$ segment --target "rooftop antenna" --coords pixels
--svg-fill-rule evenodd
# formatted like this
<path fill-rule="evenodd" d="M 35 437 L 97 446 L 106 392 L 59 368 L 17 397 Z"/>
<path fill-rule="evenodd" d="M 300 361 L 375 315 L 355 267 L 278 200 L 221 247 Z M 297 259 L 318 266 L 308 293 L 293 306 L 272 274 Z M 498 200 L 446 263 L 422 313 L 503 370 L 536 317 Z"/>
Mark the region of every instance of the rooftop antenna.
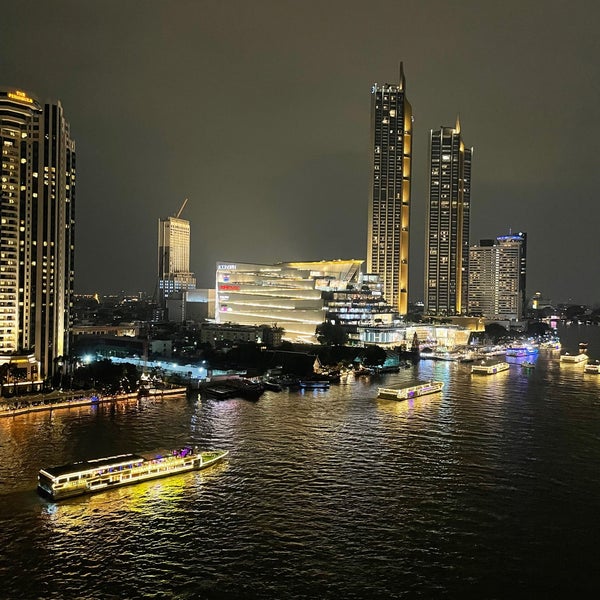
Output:
<path fill-rule="evenodd" d="M 176 213 L 175 218 L 180 218 L 180 216 L 184 209 L 188 201 L 188 198 L 185 198 L 178 212 Z"/>

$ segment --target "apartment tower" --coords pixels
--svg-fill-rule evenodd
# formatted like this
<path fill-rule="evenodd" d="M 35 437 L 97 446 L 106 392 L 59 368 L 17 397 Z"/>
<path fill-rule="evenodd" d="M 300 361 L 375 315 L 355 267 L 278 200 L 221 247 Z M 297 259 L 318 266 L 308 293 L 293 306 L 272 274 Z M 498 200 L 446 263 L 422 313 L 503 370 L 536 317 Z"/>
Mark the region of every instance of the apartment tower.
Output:
<path fill-rule="evenodd" d="M 425 314 L 436 316 L 457 316 L 467 313 L 468 293 L 470 203 L 471 165 L 473 149 L 465 147 L 462 139 L 459 119 L 454 128 L 444 127 L 430 133 L 429 159 L 429 198 L 426 225 L 425 272 Z"/>
<path fill-rule="evenodd" d="M 76 159 L 74 143 L 60 102 L 43 104 L 32 95 L 21 90 L 6 88 L 0 90 L 0 140 L 2 148 L 0 209 L 1 224 L 0 237 L 0 363 L 9 362 L 17 371 L 12 380 L 26 379 L 32 381 L 52 374 L 60 360 L 69 353 L 69 337 L 74 279 L 74 236 Z"/>
<path fill-rule="evenodd" d="M 384 297 L 400 315 L 406 315 L 408 304 L 408 267 L 412 148 L 412 127 L 413 123 L 412 108 L 405 95 L 406 85 L 402 62 L 400 63 L 399 84 L 373 84 L 371 92 L 371 176 L 368 220 L 367 265 L 368 272 L 380 275 Z"/>

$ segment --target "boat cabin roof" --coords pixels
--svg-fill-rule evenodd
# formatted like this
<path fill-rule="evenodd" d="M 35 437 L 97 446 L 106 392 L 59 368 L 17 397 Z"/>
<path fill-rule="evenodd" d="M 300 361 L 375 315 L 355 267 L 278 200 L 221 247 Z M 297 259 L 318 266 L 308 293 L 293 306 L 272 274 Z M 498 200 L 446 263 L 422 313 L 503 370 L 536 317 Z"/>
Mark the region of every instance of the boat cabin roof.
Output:
<path fill-rule="evenodd" d="M 193 453 L 193 448 L 190 446 L 185 446 L 176 450 L 163 449 L 135 454 L 128 453 L 114 456 L 71 463 L 65 465 L 45 468 L 41 471 L 53 477 L 58 477 L 66 474 L 84 472 L 106 468 L 130 465 L 135 462 L 140 462 L 153 460 L 169 456 L 186 456 Z"/>
<path fill-rule="evenodd" d="M 144 456 L 133 454 L 123 454 L 110 457 L 95 459 L 46 468 L 41 470 L 53 477 L 58 477 L 65 474 L 83 472 L 107 467 L 123 465 L 144 460 Z"/>

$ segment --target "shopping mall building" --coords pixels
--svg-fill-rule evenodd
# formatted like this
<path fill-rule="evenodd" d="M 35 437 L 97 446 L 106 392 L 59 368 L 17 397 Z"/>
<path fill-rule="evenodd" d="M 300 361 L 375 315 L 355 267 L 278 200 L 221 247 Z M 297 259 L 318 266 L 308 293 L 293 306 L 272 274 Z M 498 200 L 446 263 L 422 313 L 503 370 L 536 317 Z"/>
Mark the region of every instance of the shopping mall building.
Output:
<path fill-rule="evenodd" d="M 468 343 L 470 331 L 463 327 L 415 324 L 408 324 L 398 319 L 393 309 L 384 299 L 378 276 L 361 273 L 362 260 L 333 260 L 329 261 L 279 263 L 270 265 L 218 261 L 216 270 L 215 319 L 217 323 L 234 323 L 242 325 L 268 325 L 284 329 L 283 339 L 299 343 L 316 343 L 315 331 L 317 326 L 327 321 L 344 325 L 349 332 L 349 343 L 359 346 L 374 344 L 384 347 L 411 346 L 415 333 L 421 346 L 453 348 Z"/>

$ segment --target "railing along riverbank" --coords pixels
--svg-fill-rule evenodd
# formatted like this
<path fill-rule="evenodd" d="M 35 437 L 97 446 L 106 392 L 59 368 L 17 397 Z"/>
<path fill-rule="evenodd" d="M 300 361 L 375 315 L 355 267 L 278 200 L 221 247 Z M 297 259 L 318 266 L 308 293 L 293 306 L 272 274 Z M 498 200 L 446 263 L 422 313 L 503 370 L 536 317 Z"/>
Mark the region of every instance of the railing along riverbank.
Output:
<path fill-rule="evenodd" d="M 115 403 L 129 401 L 134 399 L 153 398 L 186 394 L 187 387 L 178 387 L 174 388 L 153 389 L 142 392 L 134 392 L 110 395 L 95 394 L 89 395 L 73 394 L 69 396 L 51 397 L 36 397 L 27 399 L 22 398 L 8 402 L 0 400 L 0 417 L 8 417 L 35 412 L 97 405 L 104 403 Z"/>

